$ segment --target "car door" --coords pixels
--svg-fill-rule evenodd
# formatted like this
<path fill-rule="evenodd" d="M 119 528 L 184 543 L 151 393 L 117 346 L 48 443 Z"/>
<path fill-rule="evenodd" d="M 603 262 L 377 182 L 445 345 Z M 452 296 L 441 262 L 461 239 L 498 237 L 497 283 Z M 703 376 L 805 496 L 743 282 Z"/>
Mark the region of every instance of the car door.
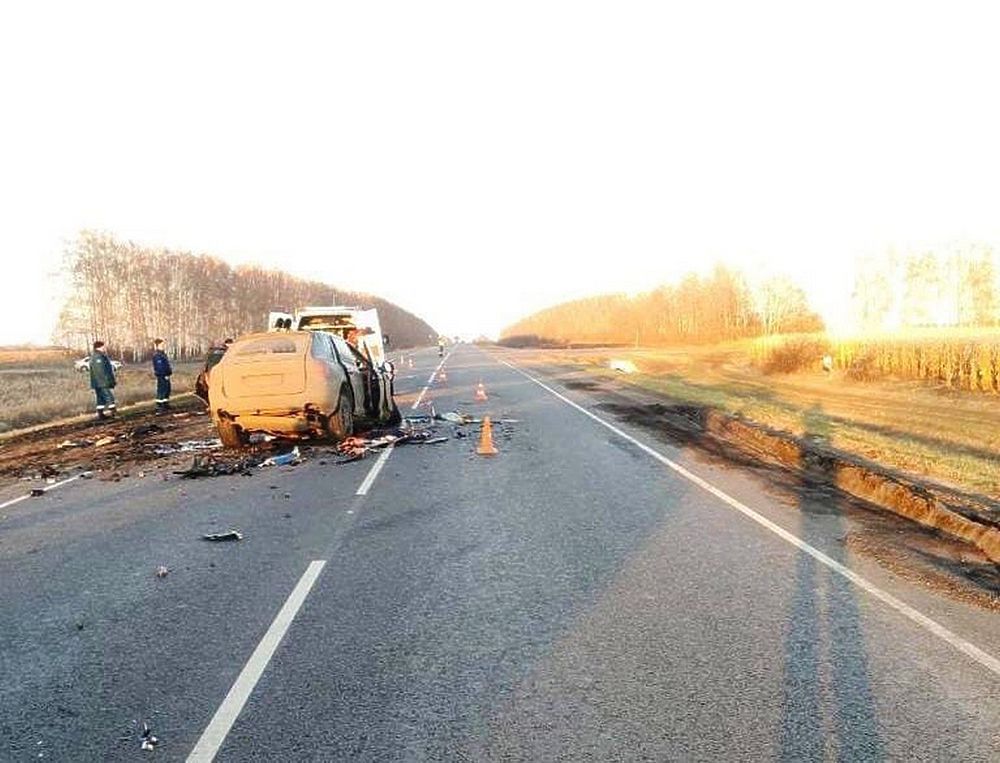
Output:
<path fill-rule="evenodd" d="M 327 334 L 333 345 L 338 361 L 346 374 L 351 386 L 355 403 L 354 412 L 356 416 L 366 417 L 369 404 L 368 387 L 364 369 L 358 361 L 351 347 L 342 337 L 332 334 Z"/>

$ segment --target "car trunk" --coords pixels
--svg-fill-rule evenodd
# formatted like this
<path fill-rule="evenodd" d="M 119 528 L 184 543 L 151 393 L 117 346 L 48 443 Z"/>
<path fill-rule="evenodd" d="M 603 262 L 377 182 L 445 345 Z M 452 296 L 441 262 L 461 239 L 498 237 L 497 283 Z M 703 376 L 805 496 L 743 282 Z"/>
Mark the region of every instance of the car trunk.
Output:
<path fill-rule="evenodd" d="M 304 391 L 306 382 L 305 365 L 308 355 L 310 337 L 277 334 L 251 341 L 230 351 L 234 355 L 218 367 L 224 370 L 222 382 L 225 397 L 233 401 L 250 402 L 255 399 L 265 403 L 271 398 L 300 394 Z M 250 405 L 258 409 L 262 405 Z"/>

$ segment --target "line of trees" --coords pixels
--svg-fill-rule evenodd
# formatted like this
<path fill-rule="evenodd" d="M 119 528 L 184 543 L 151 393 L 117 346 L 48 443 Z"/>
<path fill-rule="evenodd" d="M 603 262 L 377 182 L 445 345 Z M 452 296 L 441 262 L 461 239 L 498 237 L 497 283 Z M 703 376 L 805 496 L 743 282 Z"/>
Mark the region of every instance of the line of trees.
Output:
<path fill-rule="evenodd" d="M 821 318 L 809 308 L 804 291 L 786 278 L 774 277 L 752 288 L 741 272 L 719 265 L 708 278 L 690 274 L 678 284 L 662 286 L 650 292 L 631 297 L 619 294 L 605 295 L 572 301 L 542 310 L 505 329 L 501 337 L 506 344 L 555 343 L 596 343 L 661 345 L 679 343 L 709 343 L 768 334 L 817 331 L 823 328 Z"/>
<path fill-rule="evenodd" d="M 234 267 L 215 257 L 146 247 L 100 232 L 84 230 L 66 251 L 63 266 L 71 288 L 62 309 L 54 340 L 65 346 L 84 349 L 95 339 L 103 339 L 116 356 L 136 360 L 147 357 L 153 337 L 165 338 L 174 357 L 199 357 L 224 338 L 265 328 L 269 310 L 290 311 L 300 306 L 340 304 L 378 308 L 383 331 L 390 335 L 393 348 L 427 344 L 435 329 L 415 315 L 386 300 L 367 294 L 347 291 L 319 282 L 297 278 L 281 271 L 248 265 Z"/>
<path fill-rule="evenodd" d="M 925 251 L 902 254 L 892 251 L 881 257 L 867 259 L 860 264 L 854 294 L 854 307 L 861 328 L 870 331 L 911 327 L 990 327 L 1000 325 L 1000 296 L 993 250 L 984 244 L 943 252 Z"/>

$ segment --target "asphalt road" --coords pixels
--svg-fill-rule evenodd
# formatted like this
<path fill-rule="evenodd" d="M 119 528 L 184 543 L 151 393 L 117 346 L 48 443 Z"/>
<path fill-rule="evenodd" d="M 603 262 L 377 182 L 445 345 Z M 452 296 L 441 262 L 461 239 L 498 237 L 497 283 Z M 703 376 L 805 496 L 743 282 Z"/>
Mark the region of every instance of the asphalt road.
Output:
<path fill-rule="evenodd" d="M 337 466 L 314 457 L 299 466 L 197 481 L 165 480 L 157 473 L 116 483 L 82 480 L 0 512 L 0 744 L 1 760 L 186 760 L 190 754 L 220 760 L 353 760 L 1000 759 L 1000 616 L 952 598 L 844 549 L 851 518 L 835 499 L 815 500 L 653 438 L 605 415 L 586 394 L 544 380 L 549 390 L 499 360 L 518 357 L 461 346 L 446 361 L 448 380 L 425 393 L 438 412 L 455 409 L 517 421 L 496 426 L 497 457 L 475 456 L 476 427 L 442 444 L 398 447 L 386 457 Z M 400 371 L 401 408 L 409 409 L 439 359 L 427 350 Z M 244 531 L 241 543 L 207 543 L 200 535 L 233 527 Z M 146 721 L 160 741 L 153 752 L 141 752 L 139 727 Z M 490 396 L 484 404 L 472 400 L 480 379 Z M 153 576 L 158 564 L 171 569 L 164 579 Z"/>

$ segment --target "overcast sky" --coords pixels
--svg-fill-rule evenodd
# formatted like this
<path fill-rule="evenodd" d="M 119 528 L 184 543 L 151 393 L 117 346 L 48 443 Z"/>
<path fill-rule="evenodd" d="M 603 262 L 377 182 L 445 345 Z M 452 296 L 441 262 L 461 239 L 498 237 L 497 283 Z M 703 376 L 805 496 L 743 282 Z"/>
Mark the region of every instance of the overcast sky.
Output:
<path fill-rule="evenodd" d="M 532 310 L 587 293 L 644 289 L 722 259 L 754 273 L 786 272 L 802 284 L 830 321 L 842 317 L 856 256 L 897 248 L 1000 241 L 997 19 L 990 3 L 551 3 L 273 3 L 268 11 L 247 3 L 6 3 L 0 13 L 0 253 L 6 278 L 0 308 L 0 343 L 48 340 L 55 312 L 52 278 L 64 241 L 86 226 L 145 243 L 214 253 L 234 263 L 253 261 L 391 298 L 447 333 L 490 334 Z"/>

